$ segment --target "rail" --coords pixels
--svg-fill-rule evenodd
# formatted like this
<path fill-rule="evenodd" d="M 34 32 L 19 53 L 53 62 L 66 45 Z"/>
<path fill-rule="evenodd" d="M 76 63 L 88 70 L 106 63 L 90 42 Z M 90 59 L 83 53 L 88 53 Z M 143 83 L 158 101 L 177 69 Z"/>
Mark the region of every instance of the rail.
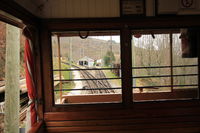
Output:
<path fill-rule="evenodd" d="M 28 101 L 29 101 L 27 92 L 23 92 L 25 93 L 21 93 L 20 96 L 20 121 L 21 121 L 25 120 L 26 116 L 26 113 L 28 105 Z M 0 105 L 0 113 L 3 114 L 4 114 L 5 102 L 1 102 Z"/>
<path fill-rule="evenodd" d="M 110 70 L 121 69 L 119 68 L 87 68 L 64 62 L 61 62 L 64 64 L 71 65 L 71 66 L 76 69 L 55 69 L 52 71 L 79 71 L 82 77 L 83 78 L 77 79 L 55 79 L 54 77 L 54 82 L 62 81 L 63 82 L 78 81 L 82 81 L 86 83 L 83 88 L 65 89 L 66 88 L 58 89 L 54 89 L 54 91 L 85 91 L 85 93 L 90 94 L 107 93 L 115 93 L 115 90 L 120 89 L 122 88 L 118 87 L 112 87 L 112 86 L 108 80 L 113 80 L 120 79 L 122 78 L 107 78 L 103 71 L 101 70 Z M 92 72 L 89 72 L 89 71 L 93 71 L 93 75 Z"/>
<path fill-rule="evenodd" d="M 81 81 L 88 82 L 88 87 L 86 88 L 62 89 L 54 89 L 55 93 L 57 91 L 90 91 L 92 92 L 87 94 L 89 95 L 80 94 L 82 95 L 63 95 L 63 97 L 67 102 L 65 103 L 70 103 L 89 102 L 94 102 L 95 97 L 97 102 L 106 102 L 105 98 L 109 96 L 114 98 L 116 102 L 117 101 L 120 101 L 121 95 L 113 92 L 122 88 L 120 87 L 113 87 L 109 84 L 108 80 L 112 80 L 121 79 L 120 77 L 114 78 L 106 78 L 105 73 L 104 75 L 103 70 L 112 70 L 121 69 L 119 68 L 80 68 L 76 66 L 72 65 L 73 69 L 56 69 L 53 71 L 78 71 L 82 74 L 82 78 L 72 79 L 56 79 L 53 81 L 63 81 L 67 82 L 74 81 Z M 134 100 L 141 100 L 170 99 L 174 99 L 178 98 L 182 99 L 187 98 L 193 98 L 197 97 L 197 89 L 199 85 L 198 82 L 181 84 L 171 83 L 174 80 L 169 80 L 169 84 L 165 84 L 158 82 L 158 84 L 152 84 L 154 85 L 149 84 L 133 85 L 132 88 L 134 89 L 138 89 L 139 93 L 136 91 L 134 91 Z M 162 75 L 156 74 L 158 75 L 134 75 L 133 74 L 132 79 L 139 79 L 158 78 L 162 78 L 183 77 L 198 77 L 199 74 L 195 72 L 180 73 L 172 74 L 166 74 L 161 73 Z M 171 67 L 172 66 L 152 66 L 148 67 L 132 67 L 133 71 L 135 70 L 154 69 L 169 69 L 169 73 L 170 73 Z M 199 66 L 197 65 L 177 65 L 172 67 L 172 69 L 183 68 L 194 68 Z M 162 88 L 169 88 L 173 88 L 173 91 L 169 90 L 164 90 L 163 92 Z M 148 90 L 152 90 L 148 92 L 149 91 L 143 92 L 144 89 Z M 87 71 L 92 71 L 91 73 Z M 94 72 L 95 70 L 95 76 L 94 74 L 93 70 Z M 94 95 L 94 98 L 91 97 Z M 103 94 L 100 93 L 105 93 Z M 116 97 L 114 96 L 117 95 Z"/>

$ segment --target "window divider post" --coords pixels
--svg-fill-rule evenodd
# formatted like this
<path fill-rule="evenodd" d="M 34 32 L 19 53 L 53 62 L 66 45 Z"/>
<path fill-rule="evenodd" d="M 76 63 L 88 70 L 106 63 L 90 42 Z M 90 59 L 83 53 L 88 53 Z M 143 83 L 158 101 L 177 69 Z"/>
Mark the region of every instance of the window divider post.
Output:
<path fill-rule="evenodd" d="M 127 106 L 132 104 L 133 100 L 132 82 L 132 58 L 131 49 L 132 51 L 131 44 L 131 30 L 126 26 L 122 29 L 121 30 L 121 37 L 120 35 L 121 41 L 121 62 L 122 80 L 122 103 Z"/>

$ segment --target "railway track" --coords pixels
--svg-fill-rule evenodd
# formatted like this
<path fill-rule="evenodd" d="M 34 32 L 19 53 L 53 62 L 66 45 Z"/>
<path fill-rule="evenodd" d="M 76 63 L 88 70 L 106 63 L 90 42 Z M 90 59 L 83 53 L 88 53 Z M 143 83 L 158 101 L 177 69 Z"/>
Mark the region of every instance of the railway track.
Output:
<path fill-rule="evenodd" d="M 20 117 L 19 115 L 20 122 L 23 122 L 25 120 L 26 116 L 27 109 L 28 105 L 29 98 L 28 97 L 28 93 L 26 92 L 21 92 L 20 97 L 20 115 L 19 113 Z M 0 102 L 0 112 L 3 118 L 4 114 L 4 110 L 5 104 L 4 100 Z M 1 99 L 5 99 L 3 98 L 5 97 L 1 98 Z M 1 94 L 3 93 L 2 91 Z"/>
<path fill-rule="evenodd" d="M 99 88 L 97 81 L 98 80 L 86 80 L 86 84 L 88 85 L 84 86 L 84 89 L 88 89 L 86 93 L 92 94 L 97 93 L 99 93 L 97 92 L 101 90 L 96 90 L 94 89 Z M 81 70 L 80 72 L 83 78 L 86 79 L 96 79 L 92 74 L 85 70 Z"/>
<path fill-rule="evenodd" d="M 24 121 L 26 117 L 26 115 L 28 104 L 29 98 L 28 97 L 28 93 L 26 92 L 22 93 L 20 95 L 20 121 Z"/>
<path fill-rule="evenodd" d="M 28 101 L 29 101 L 27 92 L 23 92 L 25 93 L 21 93 L 20 96 L 20 112 L 19 116 L 20 124 L 24 124 L 23 123 L 26 117 L 26 114 L 28 105 Z M 3 133 L 4 127 L 4 114 L 5 116 L 4 111 L 5 104 L 4 102 L 0 102 L 0 119 L 1 117 L 0 124 L 0 133 L 2 132 Z"/>
<path fill-rule="evenodd" d="M 98 80 L 96 81 L 100 83 L 100 85 L 99 83 L 100 87 L 105 88 L 112 88 L 112 87 L 108 81 L 109 80 Z M 106 79 L 106 77 L 103 71 L 101 70 L 96 70 L 95 73 L 95 77 L 98 78 L 102 78 Z M 106 91 L 103 93 L 115 93 L 113 89 L 104 89 L 106 90 L 100 90 L 102 91 Z"/>
<path fill-rule="evenodd" d="M 23 92 L 25 93 L 21 93 L 20 96 L 20 121 L 23 121 L 25 119 L 26 115 L 26 111 L 28 106 L 28 102 L 29 100 L 27 92 Z M 4 113 L 5 102 L 1 102 L 0 105 L 0 113 L 1 113 L 5 114 Z"/>
<path fill-rule="evenodd" d="M 94 69 L 95 73 L 94 75 L 89 72 L 87 71 L 89 70 L 81 70 L 82 68 L 75 65 L 73 65 L 71 66 L 77 69 L 80 69 L 80 72 L 83 78 L 86 79 L 92 79 L 90 80 L 86 80 L 86 86 L 85 84 L 84 89 L 86 89 L 86 94 L 91 94 L 108 93 L 115 93 L 113 89 L 111 89 L 112 87 L 108 81 L 107 82 L 106 77 L 102 70 L 95 70 Z M 62 63 L 69 65 L 71 64 L 64 62 L 63 62 Z M 106 80 L 97 80 L 101 78 Z M 107 88 L 109 89 L 106 89 Z"/>

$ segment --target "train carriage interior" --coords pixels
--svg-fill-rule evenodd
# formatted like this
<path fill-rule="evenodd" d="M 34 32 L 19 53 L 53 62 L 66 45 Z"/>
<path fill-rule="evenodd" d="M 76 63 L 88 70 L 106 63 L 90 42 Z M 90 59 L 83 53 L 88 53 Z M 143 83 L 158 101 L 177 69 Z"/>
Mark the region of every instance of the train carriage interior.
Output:
<path fill-rule="evenodd" d="M 22 133 L 124 133 L 200 133 L 200 102 L 199 98 L 200 46 L 200 1 L 196 0 L 25 0 L 0 0 L 0 7 L 0 119 L 0 133 L 11 133 L 11 132 Z"/>

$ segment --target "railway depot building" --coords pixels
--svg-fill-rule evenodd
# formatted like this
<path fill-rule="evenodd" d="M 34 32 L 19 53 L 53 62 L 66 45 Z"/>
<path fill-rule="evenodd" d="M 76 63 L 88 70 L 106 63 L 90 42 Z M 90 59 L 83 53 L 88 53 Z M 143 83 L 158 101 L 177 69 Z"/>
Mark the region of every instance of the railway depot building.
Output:
<path fill-rule="evenodd" d="M 0 52 L 0 56 L 1 62 L 5 61 L 5 64 L 0 63 L 1 71 L 0 76 L 0 105 L 1 109 L 0 116 L 1 120 L 0 127 L 0 132 L 11 133 L 23 132 L 34 133 L 114 133 L 196 133 L 200 132 L 199 70 L 200 28 L 200 2 L 195 0 L 73 0 L 28 0 L 24 1 L 20 0 L 0 0 L 0 20 L 2 24 L 0 34 L 6 34 L 0 37 Z"/>
<path fill-rule="evenodd" d="M 79 61 L 79 65 L 91 67 L 94 66 L 94 60 L 90 58 L 85 56 L 86 57 L 84 57 L 80 59 L 79 59 L 78 63 Z"/>

